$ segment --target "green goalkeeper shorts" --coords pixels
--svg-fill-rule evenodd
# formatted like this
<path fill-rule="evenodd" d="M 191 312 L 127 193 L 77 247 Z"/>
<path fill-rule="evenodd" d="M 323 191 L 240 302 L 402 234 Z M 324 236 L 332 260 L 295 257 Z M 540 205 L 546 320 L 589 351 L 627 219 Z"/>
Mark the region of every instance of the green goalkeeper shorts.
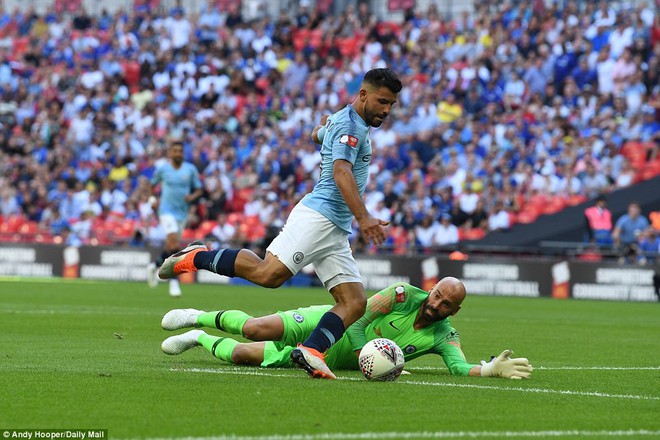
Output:
<path fill-rule="evenodd" d="M 314 306 L 286 311 L 278 311 L 277 313 L 282 319 L 284 326 L 283 338 L 278 341 L 270 341 L 266 342 L 264 352 L 264 360 L 261 365 L 263 367 L 292 367 L 293 365 L 290 359 L 290 353 L 298 344 L 304 342 L 309 336 L 325 313 L 333 307 L 329 305 L 324 305 L 320 306 Z"/>

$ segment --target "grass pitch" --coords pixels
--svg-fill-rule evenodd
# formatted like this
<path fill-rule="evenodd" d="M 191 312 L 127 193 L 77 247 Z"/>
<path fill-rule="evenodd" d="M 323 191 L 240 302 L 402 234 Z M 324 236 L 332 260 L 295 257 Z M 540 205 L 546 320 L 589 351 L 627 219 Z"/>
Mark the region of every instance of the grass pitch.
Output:
<path fill-rule="evenodd" d="M 160 330 L 161 315 L 173 308 L 193 307 L 207 310 L 239 308 L 256 316 L 305 305 L 330 303 L 332 297 L 321 289 L 263 289 L 255 287 L 184 285 L 182 298 L 169 298 L 165 283 L 152 291 L 142 284 L 51 280 L 40 281 L 1 279 L 0 288 L 0 428 L 108 428 L 109 438 L 186 438 L 329 439 L 531 437 L 570 438 L 575 436 L 645 438 L 660 436 L 660 304 L 648 304 L 468 296 L 460 313 L 451 320 L 461 335 L 463 350 L 472 363 L 508 348 L 530 359 L 536 370 L 529 381 L 451 377 L 438 356 L 427 356 L 406 365 L 411 374 L 394 383 L 373 383 L 362 380 L 359 372 L 338 372 L 339 381 L 313 381 L 300 370 L 273 370 L 237 367 L 222 363 L 199 347 L 174 358 L 160 352 L 160 341 L 174 333 Z"/>

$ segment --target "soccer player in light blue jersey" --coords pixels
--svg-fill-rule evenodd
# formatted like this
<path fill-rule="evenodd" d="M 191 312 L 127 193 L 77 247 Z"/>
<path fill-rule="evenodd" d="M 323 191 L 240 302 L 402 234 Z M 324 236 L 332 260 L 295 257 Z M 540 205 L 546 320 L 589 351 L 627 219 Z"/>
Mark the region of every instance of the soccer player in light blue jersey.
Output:
<path fill-rule="evenodd" d="M 180 252 L 169 257 L 160 268 L 159 277 L 169 279 L 183 273 L 203 269 L 231 277 L 236 276 L 265 287 L 277 288 L 308 264 L 312 264 L 318 276 L 337 303 L 321 317 L 316 327 L 305 341 L 290 353 L 293 363 L 302 368 L 312 377 L 335 379 L 334 375 L 323 360 L 325 351 L 342 337 L 346 329 L 365 313 L 366 297 L 358 268 L 351 251 L 348 239 L 354 215 L 365 240 L 380 245 L 386 238 L 384 227 L 389 223 L 372 217 L 366 210 L 362 197 L 367 181 L 372 152 L 369 136 L 370 127 L 379 127 L 391 111 L 403 86 L 395 73 L 388 69 L 373 69 L 365 74 L 358 96 L 353 103 L 322 121 L 323 125 L 316 126 L 311 135 L 313 141 L 321 143 L 322 171 L 318 184 L 293 209 L 283 229 L 267 249 L 266 257 L 262 259 L 247 249 L 209 251 L 203 242 L 193 242 Z"/>
<path fill-rule="evenodd" d="M 157 168 L 151 180 L 152 185 L 161 184 L 161 193 L 158 208 L 159 223 L 166 234 L 166 239 L 163 251 L 158 261 L 149 265 L 148 272 L 148 284 L 153 287 L 157 286 L 156 268 L 168 257 L 176 252 L 179 248 L 179 239 L 187 221 L 189 204 L 202 195 L 202 186 L 198 170 L 193 164 L 184 161 L 184 153 L 183 144 L 179 141 L 174 141 L 171 145 L 169 151 L 170 161 Z M 174 296 L 181 296 L 181 291 L 177 278 L 171 278 L 169 284 L 169 295 Z"/>

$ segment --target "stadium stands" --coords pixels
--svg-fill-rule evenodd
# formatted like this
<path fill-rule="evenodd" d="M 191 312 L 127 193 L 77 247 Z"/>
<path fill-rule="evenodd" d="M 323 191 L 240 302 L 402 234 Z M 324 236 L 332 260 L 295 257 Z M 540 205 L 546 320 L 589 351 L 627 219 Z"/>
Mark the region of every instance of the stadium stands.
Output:
<path fill-rule="evenodd" d="M 248 23 L 222 1 L 220 10 L 204 6 L 198 11 L 164 10 L 159 1 L 138 1 L 133 9 L 112 15 L 89 16 L 80 11 L 80 0 L 57 0 L 47 14 L 0 9 L 0 241 L 62 242 L 62 231 L 51 228 L 57 210 L 75 235 L 82 212 L 92 212 L 94 234 L 79 239 L 90 244 L 131 243 L 136 230 L 155 243 L 162 238 L 142 183 L 163 159 L 168 138 L 184 138 L 187 159 L 202 171 L 206 193 L 182 238 L 187 241 L 211 235 L 218 212 L 226 212 L 240 239 L 255 243 L 266 238 L 268 225 L 280 224 L 317 177 L 317 151 L 308 149 L 308 133 L 321 116 L 350 102 L 366 69 L 388 65 L 400 74 L 406 86 L 396 110 L 381 129 L 372 131 L 374 151 L 367 205 L 383 200 L 393 221 L 388 244 L 395 253 L 407 253 L 419 246 L 414 227 L 429 214 L 434 228 L 443 214 L 450 213 L 463 241 L 481 240 L 489 230 L 465 220 L 473 213 L 452 206 L 469 185 L 490 213 L 499 202 L 508 213 L 508 224 L 528 224 L 594 197 L 660 175 L 660 87 L 658 77 L 660 19 L 656 11 L 642 3 L 626 6 L 567 1 L 544 7 L 542 2 L 476 2 L 475 10 L 464 16 L 446 19 L 434 10 L 406 14 L 403 23 L 388 22 L 350 10 L 335 18 L 303 9 Z M 387 182 L 392 184 L 393 194 L 383 193 Z M 253 202 L 259 215 L 246 211 Z"/>

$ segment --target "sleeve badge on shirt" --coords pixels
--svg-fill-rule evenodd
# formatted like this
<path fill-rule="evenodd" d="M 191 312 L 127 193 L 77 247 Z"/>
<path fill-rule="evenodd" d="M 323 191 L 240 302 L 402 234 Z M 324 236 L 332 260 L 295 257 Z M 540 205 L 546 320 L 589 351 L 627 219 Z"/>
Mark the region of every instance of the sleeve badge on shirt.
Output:
<path fill-rule="evenodd" d="M 406 295 L 405 294 L 405 290 L 403 286 L 397 286 L 395 289 L 396 297 L 396 301 L 397 303 L 401 303 L 405 302 Z"/>
<path fill-rule="evenodd" d="M 358 143 L 358 138 L 354 136 L 350 135 L 342 135 L 339 140 L 340 143 L 343 143 L 348 145 L 353 148 L 356 148 Z"/>

